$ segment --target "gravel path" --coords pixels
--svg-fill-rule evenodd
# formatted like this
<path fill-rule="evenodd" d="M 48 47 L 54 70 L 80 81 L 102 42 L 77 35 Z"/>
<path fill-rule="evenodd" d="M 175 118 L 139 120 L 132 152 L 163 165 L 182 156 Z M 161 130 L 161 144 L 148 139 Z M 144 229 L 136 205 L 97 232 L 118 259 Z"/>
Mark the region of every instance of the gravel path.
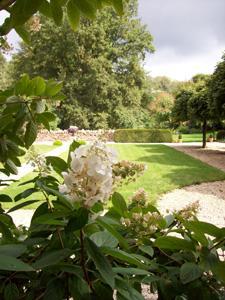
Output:
<path fill-rule="evenodd" d="M 215 142 L 211 143 L 207 143 L 207 147 L 205 149 L 201 148 L 201 143 L 184 143 L 178 144 L 180 143 L 167 144 L 168 146 L 172 147 L 177 150 L 183 152 L 196 158 L 208 164 L 224 171 L 225 173 L 225 143 L 222 143 Z"/>
<path fill-rule="evenodd" d="M 159 209 L 164 213 L 168 210 L 172 211 L 181 209 L 192 203 L 198 201 L 200 209 L 199 210 L 198 217 L 200 220 L 210 222 L 220 227 L 225 227 L 225 181 L 218 181 L 216 182 L 203 183 L 198 185 L 189 186 L 181 189 L 177 189 L 162 196 L 158 202 Z M 182 144 L 167 144 L 167 145 L 196 158 L 225 172 L 225 143 L 207 143 L 207 148 L 205 149 L 200 148 L 202 143 L 184 143 Z"/>

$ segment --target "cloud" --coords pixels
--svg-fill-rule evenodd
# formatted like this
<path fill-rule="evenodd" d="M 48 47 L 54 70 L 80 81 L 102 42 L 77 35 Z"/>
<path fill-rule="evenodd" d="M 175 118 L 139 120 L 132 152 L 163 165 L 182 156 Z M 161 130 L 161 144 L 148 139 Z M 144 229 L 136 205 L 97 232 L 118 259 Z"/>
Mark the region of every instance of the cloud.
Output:
<path fill-rule="evenodd" d="M 145 23 L 152 34 L 154 38 L 154 44 L 156 49 L 156 53 L 146 60 L 146 65 L 149 70 L 152 67 L 153 74 L 162 75 L 163 64 L 168 71 L 168 65 L 175 70 L 170 72 L 171 76 L 175 78 L 185 79 L 188 76 L 192 76 L 197 71 L 209 73 L 212 72 L 215 65 L 225 49 L 225 37 L 224 33 L 225 23 L 225 0 L 163 0 L 139 0 L 139 15 L 143 23 Z"/>

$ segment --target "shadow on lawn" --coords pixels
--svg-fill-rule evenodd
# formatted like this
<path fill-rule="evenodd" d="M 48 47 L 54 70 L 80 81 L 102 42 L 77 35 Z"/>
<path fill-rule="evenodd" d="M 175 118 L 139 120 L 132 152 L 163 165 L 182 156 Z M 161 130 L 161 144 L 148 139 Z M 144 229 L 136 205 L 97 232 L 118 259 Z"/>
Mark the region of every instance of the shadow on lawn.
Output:
<path fill-rule="evenodd" d="M 164 145 L 136 145 L 136 147 L 143 149 L 143 152 L 146 152 L 146 156 L 139 157 L 138 161 L 145 163 L 151 164 L 155 164 L 157 169 L 157 165 L 159 165 L 158 169 L 162 172 L 161 176 L 170 180 L 170 182 L 180 187 L 209 181 L 224 180 L 225 178 L 225 173 L 220 170 L 206 164 L 195 158 Z M 168 166 L 168 169 L 160 167 L 160 165 Z"/>

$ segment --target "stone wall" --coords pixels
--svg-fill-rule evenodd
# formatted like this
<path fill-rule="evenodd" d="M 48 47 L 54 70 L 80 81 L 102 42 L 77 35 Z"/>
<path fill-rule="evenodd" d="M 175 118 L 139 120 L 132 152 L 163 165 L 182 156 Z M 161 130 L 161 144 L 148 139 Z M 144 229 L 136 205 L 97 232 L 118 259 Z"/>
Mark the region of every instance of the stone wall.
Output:
<path fill-rule="evenodd" d="M 40 130 L 38 134 L 37 141 L 53 141 L 57 140 L 66 141 L 77 139 L 76 140 L 94 141 L 97 140 L 108 141 L 113 141 L 114 130 L 76 130 L 75 132 L 71 133 L 70 133 L 66 130 L 49 131 L 45 130 Z"/>

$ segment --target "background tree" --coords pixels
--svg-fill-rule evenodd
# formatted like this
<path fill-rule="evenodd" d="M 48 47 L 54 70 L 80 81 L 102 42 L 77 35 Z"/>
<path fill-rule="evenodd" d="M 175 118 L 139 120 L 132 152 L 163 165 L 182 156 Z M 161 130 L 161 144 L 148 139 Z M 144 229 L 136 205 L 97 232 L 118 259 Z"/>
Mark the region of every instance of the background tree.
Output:
<path fill-rule="evenodd" d="M 209 102 L 209 96 L 208 89 L 206 83 L 209 76 L 205 75 L 204 77 L 194 77 L 193 80 L 194 84 L 195 82 L 193 93 L 188 102 L 188 113 L 190 120 L 196 120 L 200 122 L 202 127 L 202 147 L 204 148 L 206 147 L 206 143 L 207 125 L 208 121 L 212 120 L 211 112 Z"/>
<path fill-rule="evenodd" d="M 171 126 L 171 111 L 174 104 L 174 97 L 171 93 L 165 92 L 156 92 L 152 94 L 152 99 L 148 107 L 150 113 L 151 123 L 155 128 L 170 128 Z"/>
<path fill-rule="evenodd" d="M 172 94 L 174 93 L 177 88 L 181 83 L 180 81 L 173 80 L 170 78 L 166 76 L 157 76 L 155 77 L 149 77 L 149 83 L 151 86 L 153 91 L 157 92 L 166 92 Z"/>
<path fill-rule="evenodd" d="M 6 60 L 4 56 L 3 56 L 1 52 L 0 53 L 0 68 L 1 72 L 0 73 L 0 90 L 4 90 L 5 89 L 10 85 L 11 81 L 9 69 L 9 65 Z"/>
<path fill-rule="evenodd" d="M 15 67 L 15 76 L 25 71 L 31 75 L 39 74 L 47 78 L 53 78 L 64 82 L 63 91 L 67 98 L 58 107 L 57 112 L 61 120 L 60 127 L 65 128 L 71 125 L 76 125 L 82 128 L 98 128 L 100 124 L 104 128 L 139 126 L 140 120 L 139 112 L 146 116 L 147 98 L 145 94 L 146 76 L 141 64 L 145 57 L 146 52 L 153 52 L 152 37 L 137 17 L 137 1 L 133 0 L 126 8 L 123 17 L 117 16 L 113 10 L 108 8 L 101 12 L 92 22 L 83 19 L 77 32 L 73 32 L 66 21 L 58 29 L 50 20 L 41 19 L 41 31 L 32 33 L 32 47 L 22 44 L 22 50 L 13 60 Z M 118 111 L 126 111 L 128 116 L 124 119 L 122 115 L 118 117 Z"/>
<path fill-rule="evenodd" d="M 202 142 L 202 147 L 205 148 L 206 144 L 207 122 L 213 119 L 212 116 L 209 101 L 209 94 L 207 84 L 210 75 L 198 74 L 193 77 L 191 81 L 179 89 L 175 97 L 174 106 L 172 110 L 173 119 L 174 123 L 185 122 L 189 121 L 192 122 L 198 122 L 201 124 L 203 137 Z"/>
<path fill-rule="evenodd" d="M 220 120 L 224 120 L 225 118 L 225 52 L 222 57 L 222 61 L 218 63 L 218 64 L 209 82 L 208 87 L 209 85 L 210 104 L 214 115 L 220 119 Z"/>

